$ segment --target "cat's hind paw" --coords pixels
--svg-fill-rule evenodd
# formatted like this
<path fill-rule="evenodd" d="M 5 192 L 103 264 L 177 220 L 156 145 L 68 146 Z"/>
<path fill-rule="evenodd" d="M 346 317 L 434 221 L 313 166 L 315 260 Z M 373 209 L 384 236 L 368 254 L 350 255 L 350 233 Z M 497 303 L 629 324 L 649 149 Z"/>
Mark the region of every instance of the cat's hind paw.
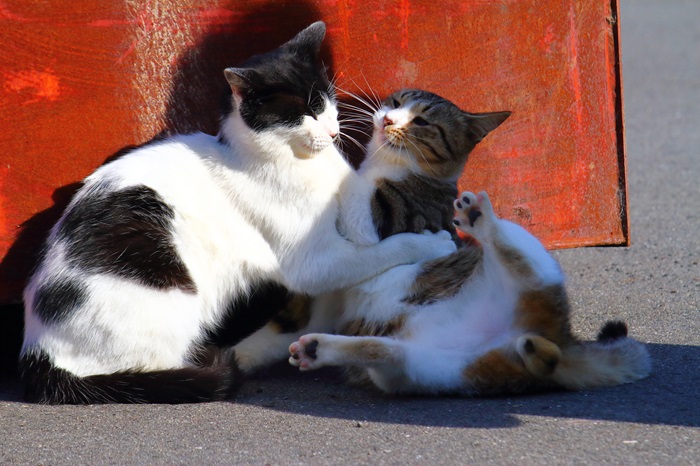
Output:
<path fill-rule="evenodd" d="M 497 219 L 489 198 L 486 192 L 482 191 L 478 195 L 471 192 L 463 192 L 458 199 L 454 200 L 454 206 L 456 213 L 453 222 L 456 227 L 462 231 L 478 238 L 486 234 L 489 226 L 494 224 Z"/>
<path fill-rule="evenodd" d="M 322 361 L 318 359 L 318 351 L 320 335 L 309 334 L 299 338 L 299 340 L 291 344 L 289 348 L 290 356 L 289 360 L 290 364 L 298 368 L 302 371 L 306 371 L 318 369 L 324 365 Z"/>
<path fill-rule="evenodd" d="M 516 345 L 516 350 L 529 372 L 538 377 L 544 377 L 548 376 L 554 372 L 562 356 L 560 348 L 554 343 L 538 335 L 531 334 L 527 334 L 518 338 Z"/>

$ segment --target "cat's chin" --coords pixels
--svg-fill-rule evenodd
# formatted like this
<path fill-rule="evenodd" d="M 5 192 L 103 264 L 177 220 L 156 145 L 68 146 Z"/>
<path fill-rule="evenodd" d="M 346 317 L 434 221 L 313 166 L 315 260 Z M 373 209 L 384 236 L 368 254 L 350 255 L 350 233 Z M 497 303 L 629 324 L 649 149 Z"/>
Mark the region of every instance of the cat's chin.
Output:
<path fill-rule="evenodd" d="M 296 158 L 301 159 L 311 159 L 313 158 L 327 149 L 332 146 L 332 142 L 328 142 L 324 141 L 323 142 L 315 141 L 313 142 L 300 144 L 292 150 Z"/>

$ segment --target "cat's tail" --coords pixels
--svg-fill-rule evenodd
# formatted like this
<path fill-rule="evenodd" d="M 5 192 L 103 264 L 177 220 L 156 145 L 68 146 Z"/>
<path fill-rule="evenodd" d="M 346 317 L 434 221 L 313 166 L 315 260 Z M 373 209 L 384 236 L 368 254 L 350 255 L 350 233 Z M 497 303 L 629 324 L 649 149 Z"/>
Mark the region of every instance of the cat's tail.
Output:
<path fill-rule="evenodd" d="M 225 350 L 214 354 L 206 366 L 195 366 L 177 369 L 152 371 L 125 371 L 108 374 L 79 377 L 63 369 L 55 367 L 45 353 L 23 355 L 20 360 L 20 371 L 25 387 L 25 399 L 29 402 L 48 404 L 93 404 L 116 403 L 162 403 L 167 404 L 190 403 L 222 400 L 230 396 L 237 387 L 242 377 L 237 368 L 232 350 Z"/>
<path fill-rule="evenodd" d="M 609 386 L 632 382 L 648 376 L 651 370 L 651 362 L 649 354 L 645 346 L 641 343 L 627 337 L 627 327 L 625 323 L 620 321 L 609 321 L 602 327 L 595 342 L 588 342 L 561 348 L 561 357 L 554 371 L 551 376 L 554 382 L 568 389 L 586 389 L 598 387 Z"/>

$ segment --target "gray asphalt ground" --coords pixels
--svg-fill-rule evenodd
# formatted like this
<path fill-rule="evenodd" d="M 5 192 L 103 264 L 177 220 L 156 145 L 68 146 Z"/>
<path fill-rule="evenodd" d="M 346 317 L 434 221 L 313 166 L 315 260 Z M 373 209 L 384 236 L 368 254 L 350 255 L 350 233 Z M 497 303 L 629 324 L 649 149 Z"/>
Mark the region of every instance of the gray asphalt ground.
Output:
<path fill-rule="evenodd" d="M 299 374 L 284 365 L 247 384 L 232 402 L 177 406 L 38 406 L 21 403 L 16 382 L 9 380 L 0 385 L 0 464 L 81 464 L 182 463 L 193 464 L 623 464 L 700 464 L 700 240 L 698 236 L 700 200 L 700 128 L 700 3 L 696 0 L 623 0 L 621 16 L 630 195 L 633 245 L 629 248 L 591 248 L 560 251 L 555 253 L 570 277 L 570 291 L 575 310 L 573 326 L 583 336 L 592 339 L 602 322 L 611 317 L 628 321 L 632 335 L 649 343 L 655 366 L 651 377 L 635 384 L 594 391 L 498 399 L 392 398 L 343 385 L 335 373 Z"/>

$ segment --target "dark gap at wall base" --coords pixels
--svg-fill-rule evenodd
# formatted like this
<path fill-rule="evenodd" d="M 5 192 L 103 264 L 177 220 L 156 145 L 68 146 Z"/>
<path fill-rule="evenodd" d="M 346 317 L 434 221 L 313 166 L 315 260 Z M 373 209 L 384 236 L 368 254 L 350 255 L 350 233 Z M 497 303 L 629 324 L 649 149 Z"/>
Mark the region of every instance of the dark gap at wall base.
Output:
<path fill-rule="evenodd" d="M 0 306 L 0 321 L 3 323 L 0 326 L 0 377 L 14 377 L 17 373 L 17 364 L 23 336 L 23 306 L 20 304 L 8 305 Z"/>

